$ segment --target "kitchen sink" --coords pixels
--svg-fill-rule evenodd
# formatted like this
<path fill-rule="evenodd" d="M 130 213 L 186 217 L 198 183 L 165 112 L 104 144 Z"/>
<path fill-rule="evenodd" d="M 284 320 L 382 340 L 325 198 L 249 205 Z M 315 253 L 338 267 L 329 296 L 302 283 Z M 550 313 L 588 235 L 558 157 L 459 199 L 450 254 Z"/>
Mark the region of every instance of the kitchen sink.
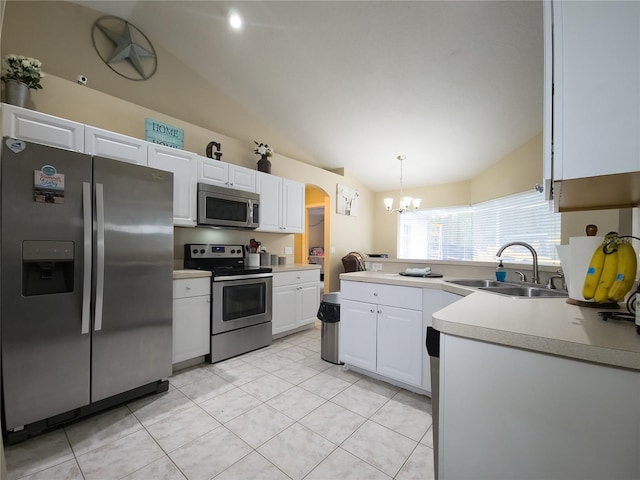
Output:
<path fill-rule="evenodd" d="M 560 297 L 568 297 L 567 291 L 548 289 L 543 287 L 513 286 L 499 286 L 479 287 L 480 290 L 486 291 L 513 297 L 539 298 Z"/>
<path fill-rule="evenodd" d="M 452 283 L 457 285 L 477 288 L 482 287 L 500 287 L 505 286 L 505 282 L 499 282 L 494 280 L 476 279 L 462 279 L 460 280 L 449 280 L 448 283 Z"/>
<path fill-rule="evenodd" d="M 521 282 L 500 282 L 488 279 L 460 279 L 456 280 L 448 280 L 448 283 L 475 288 L 485 291 L 513 297 L 528 298 L 541 298 L 568 297 L 568 293 L 563 290 L 548 289 L 541 285 Z"/>

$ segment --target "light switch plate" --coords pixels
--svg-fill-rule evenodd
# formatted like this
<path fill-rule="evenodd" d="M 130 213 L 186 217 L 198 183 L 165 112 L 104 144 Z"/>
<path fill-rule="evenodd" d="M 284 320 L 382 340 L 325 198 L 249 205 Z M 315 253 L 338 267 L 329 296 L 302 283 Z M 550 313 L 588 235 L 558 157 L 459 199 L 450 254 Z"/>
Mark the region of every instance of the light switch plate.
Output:
<path fill-rule="evenodd" d="M 291 247 L 284 247 L 284 253 L 287 254 L 293 254 L 293 248 Z"/>

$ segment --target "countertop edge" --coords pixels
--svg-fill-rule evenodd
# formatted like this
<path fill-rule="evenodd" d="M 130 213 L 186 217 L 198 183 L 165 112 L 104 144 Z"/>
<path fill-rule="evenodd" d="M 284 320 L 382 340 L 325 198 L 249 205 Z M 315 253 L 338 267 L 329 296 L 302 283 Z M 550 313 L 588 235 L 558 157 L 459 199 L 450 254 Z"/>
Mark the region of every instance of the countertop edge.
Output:
<path fill-rule="evenodd" d="M 434 328 L 446 334 L 562 357 L 617 367 L 640 370 L 640 335 L 636 335 L 634 322 L 613 321 L 605 322 L 598 315 L 598 309 L 580 307 L 567 304 L 565 299 L 515 299 L 452 284 L 443 279 L 416 278 L 367 271 L 340 274 L 340 280 L 437 289 L 461 295 L 465 297 L 434 313 L 432 320 Z"/>

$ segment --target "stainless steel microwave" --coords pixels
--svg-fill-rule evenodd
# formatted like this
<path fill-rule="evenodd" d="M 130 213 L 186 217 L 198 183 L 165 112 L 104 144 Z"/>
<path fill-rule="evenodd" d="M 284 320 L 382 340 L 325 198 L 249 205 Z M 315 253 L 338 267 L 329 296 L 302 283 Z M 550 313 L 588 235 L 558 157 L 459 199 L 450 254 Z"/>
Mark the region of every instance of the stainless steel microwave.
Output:
<path fill-rule="evenodd" d="M 198 183 L 197 211 L 198 210 L 197 224 L 203 226 L 242 229 L 256 229 L 259 225 L 259 195 L 255 193 Z"/>

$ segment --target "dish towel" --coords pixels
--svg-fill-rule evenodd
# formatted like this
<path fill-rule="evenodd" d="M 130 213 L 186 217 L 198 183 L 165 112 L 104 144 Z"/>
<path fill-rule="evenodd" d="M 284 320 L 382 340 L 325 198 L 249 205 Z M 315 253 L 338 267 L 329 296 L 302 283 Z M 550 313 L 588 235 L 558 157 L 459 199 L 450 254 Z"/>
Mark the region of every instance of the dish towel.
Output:
<path fill-rule="evenodd" d="M 407 268 L 404 273 L 415 275 L 427 275 L 431 273 L 431 268 L 429 267 L 426 267 L 422 268 Z"/>

